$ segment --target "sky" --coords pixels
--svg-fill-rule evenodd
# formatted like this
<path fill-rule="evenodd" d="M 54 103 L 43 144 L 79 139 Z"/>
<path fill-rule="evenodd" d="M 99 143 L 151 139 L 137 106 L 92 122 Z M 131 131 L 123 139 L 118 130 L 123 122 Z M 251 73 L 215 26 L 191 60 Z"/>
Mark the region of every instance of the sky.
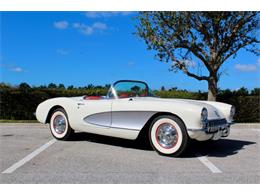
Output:
<path fill-rule="evenodd" d="M 162 85 L 167 89 L 174 87 L 191 91 L 207 91 L 207 81 L 198 81 L 185 75 L 181 72 L 175 73 L 169 70 L 169 65 L 159 61 L 154 56 L 155 52 L 147 49 L 144 41 L 139 38 L 134 34 L 137 21 L 134 17 L 139 13 L 133 12 L 0 12 L 0 27 L 1 31 L 0 42 L 0 62 L 1 74 L 0 82 L 4 82 L 12 85 L 18 85 L 22 82 L 26 82 L 32 86 L 47 85 L 50 83 L 79 86 L 85 86 L 89 84 L 100 85 L 109 84 L 121 79 L 145 80 L 152 89 L 159 89 Z M 235 59 L 231 58 L 223 64 L 221 69 L 224 73 L 220 79 L 219 86 L 222 89 L 230 89 L 235 90 L 241 87 L 245 87 L 249 89 L 260 87 L 260 58 L 244 50 L 240 50 Z"/>

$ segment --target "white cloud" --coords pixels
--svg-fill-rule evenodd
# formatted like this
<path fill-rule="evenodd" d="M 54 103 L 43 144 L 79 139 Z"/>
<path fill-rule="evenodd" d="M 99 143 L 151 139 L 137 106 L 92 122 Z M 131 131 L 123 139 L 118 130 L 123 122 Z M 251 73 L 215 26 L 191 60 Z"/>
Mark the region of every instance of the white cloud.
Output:
<path fill-rule="evenodd" d="M 196 63 L 192 60 L 183 60 L 183 62 L 186 66 L 194 68 L 196 65 Z"/>
<path fill-rule="evenodd" d="M 58 54 L 63 55 L 68 55 L 69 53 L 69 51 L 65 49 L 60 48 L 56 50 Z"/>
<path fill-rule="evenodd" d="M 74 22 L 73 27 L 77 29 L 82 33 L 86 35 L 91 35 L 96 31 L 102 32 L 107 29 L 107 25 L 104 23 L 100 22 L 96 22 L 91 25 L 90 26 L 83 23 L 75 23 Z"/>
<path fill-rule="evenodd" d="M 257 71 L 258 67 L 260 67 L 260 58 L 258 58 L 256 62 L 256 64 L 237 64 L 235 65 L 235 69 L 239 70 L 237 71 L 246 72 L 253 72 Z"/>
<path fill-rule="evenodd" d="M 11 70 L 9 71 L 18 72 L 23 72 L 23 69 L 20 67 L 14 67 L 9 69 Z"/>
<path fill-rule="evenodd" d="M 256 65 L 248 64 L 236 64 L 235 67 L 236 69 L 242 72 L 253 72 L 257 70 L 257 66 Z"/>
<path fill-rule="evenodd" d="M 56 21 L 58 22 L 54 22 L 54 27 L 58 29 L 62 29 L 60 30 L 66 29 L 69 25 L 70 24 L 66 21 Z"/>
<path fill-rule="evenodd" d="M 239 70 L 237 71 L 246 72 L 253 72 L 257 70 L 257 66 L 256 65 L 248 64 L 236 64 L 235 67 L 235 69 Z"/>
<path fill-rule="evenodd" d="M 258 58 L 257 62 L 257 66 L 260 66 L 260 58 Z"/>
<path fill-rule="evenodd" d="M 192 68 L 196 67 L 196 63 L 192 60 L 191 60 L 185 59 L 187 60 L 181 60 L 180 63 L 182 63 L 186 66 Z M 175 62 L 173 62 L 173 65 L 175 65 Z"/>
<path fill-rule="evenodd" d="M 10 71 L 15 72 L 25 72 L 23 68 L 22 70 L 22 68 L 15 65 L 4 64 L 0 64 L 0 67 L 5 68 Z"/>
<path fill-rule="evenodd" d="M 135 62 L 133 61 L 129 61 L 127 65 L 130 67 L 134 67 L 135 66 Z"/>
<path fill-rule="evenodd" d="M 81 24 L 79 23 L 74 23 L 73 26 L 75 28 L 80 28 Z"/>
<path fill-rule="evenodd" d="M 106 30 L 107 29 L 107 25 L 104 23 L 99 22 L 95 22 L 92 26 L 94 28 L 102 30 Z"/>
<path fill-rule="evenodd" d="M 110 11 L 105 12 L 99 11 L 89 11 L 91 12 L 86 12 L 85 15 L 87 18 L 106 18 L 116 16 L 126 16 L 131 14 L 134 12 L 124 11 L 126 12 L 120 11 L 122 12 L 116 11 L 112 11 L 108 12 Z"/>
<path fill-rule="evenodd" d="M 93 27 L 85 25 L 84 23 L 74 23 L 73 26 L 74 28 L 79 29 L 80 32 L 86 35 L 91 35 L 92 34 L 94 30 Z"/>

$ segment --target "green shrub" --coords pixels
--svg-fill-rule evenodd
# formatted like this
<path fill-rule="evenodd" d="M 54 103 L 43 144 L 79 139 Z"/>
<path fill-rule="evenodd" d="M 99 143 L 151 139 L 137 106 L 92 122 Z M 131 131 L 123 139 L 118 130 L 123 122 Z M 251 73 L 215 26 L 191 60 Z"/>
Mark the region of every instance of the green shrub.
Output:
<path fill-rule="evenodd" d="M 234 105 L 236 109 L 235 120 L 235 122 L 260 122 L 260 96 L 235 96 L 227 98 L 219 97 L 218 100 L 219 101 Z"/>
<path fill-rule="evenodd" d="M 76 88 L 71 86 L 67 89 L 62 85 L 58 85 L 61 87 L 56 87 L 52 84 L 48 85 L 51 87 L 40 86 L 42 87 L 31 87 L 25 83 L 21 83 L 19 87 L 14 87 L 6 85 L 7 84 L 0 83 L 0 119 L 25 120 L 35 120 L 35 116 L 33 114 L 37 108 L 38 104 L 50 98 L 59 97 L 67 97 L 89 95 L 106 95 L 108 88 L 107 84 L 105 87 L 89 85 L 83 88 L 82 87 Z M 259 88 L 252 90 L 250 94 L 246 88 L 242 88 L 236 91 L 226 90 L 220 90 L 217 99 L 217 101 L 228 103 L 234 105 L 236 108 L 235 122 L 260 122 L 260 103 Z M 165 90 L 163 87 L 162 90 L 157 90 L 153 91 L 154 94 L 162 98 L 180 98 L 187 99 L 206 100 L 208 94 L 204 92 L 191 92 L 184 90 L 177 90 L 177 87 L 170 90 Z"/>

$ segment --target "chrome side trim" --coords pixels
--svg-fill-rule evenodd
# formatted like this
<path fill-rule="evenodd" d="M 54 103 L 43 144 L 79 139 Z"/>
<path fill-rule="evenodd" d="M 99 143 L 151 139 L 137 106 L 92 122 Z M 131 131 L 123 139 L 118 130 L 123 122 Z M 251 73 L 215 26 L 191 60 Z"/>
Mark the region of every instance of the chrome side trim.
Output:
<path fill-rule="evenodd" d="M 115 111 L 113 112 L 112 113 L 112 122 L 111 127 L 114 128 L 128 129 L 137 130 L 141 130 L 146 123 L 156 112 L 154 111 Z"/>
<path fill-rule="evenodd" d="M 84 121 L 90 124 L 106 127 L 110 127 L 111 125 L 111 112 L 101 112 L 103 113 L 99 113 L 93 114 L 88 116 L 83 119 Z"/>
<path fill-rule="evenodd" d="M 156 112 L 154 111 L 115 111 L 113 112 L 105 112 L 93 114 L 88 116 L 83 119 L 86 122 L 90 124 L 104 127 L 108 127 L 120 129 L 133 130 L 140 131 L 146 123 Z"/>
<path fill-rule="evenodd" d="M 139 131 L 141 130 L 131 129 L 125 128 L 121 128 L 113 127 L 113 129 L 120 129 L 132 131 Z M 101 127 L 108 128 L 112 128 L 109 126 L 105 126 L 91 123 L 88 123 L 94 125 Z"/>

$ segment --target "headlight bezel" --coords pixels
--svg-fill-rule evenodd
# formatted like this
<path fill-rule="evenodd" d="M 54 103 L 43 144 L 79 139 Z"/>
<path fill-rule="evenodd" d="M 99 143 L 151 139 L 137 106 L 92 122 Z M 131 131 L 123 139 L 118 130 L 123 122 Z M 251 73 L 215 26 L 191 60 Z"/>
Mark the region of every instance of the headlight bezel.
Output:
<path fill-rule="evenodd" d="M 201 111 L 201 119 L 202 127 L 205 128 L 207 127 L 208 117 L 208 110 L 204 107 Z"/>
<path fill-rule="evenodd" d="M 230 110 L 230 114 L 229 118 L 231 122 L 234 121 L 234 117 L 236 112 L 236 110 L 235 106 L 232 105 Z"/>

